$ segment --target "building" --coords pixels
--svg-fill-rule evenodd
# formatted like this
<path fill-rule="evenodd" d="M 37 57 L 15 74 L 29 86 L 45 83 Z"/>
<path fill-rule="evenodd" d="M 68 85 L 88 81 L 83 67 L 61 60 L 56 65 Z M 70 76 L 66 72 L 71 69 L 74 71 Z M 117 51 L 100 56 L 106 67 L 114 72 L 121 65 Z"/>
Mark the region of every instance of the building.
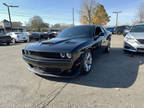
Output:
<path fill-rule="evenodd" d="M 13 32 L 25 32 L 26 31 L 26 27 L 25 26 L 21 26 L 23 25 L 19 22 L 12 22 L 12 24 L 16 24 L 11 28 L 10 22 L 8 20 L 4 19 L 4 20 L 0 22 L 0 33 L 4 33 Z"/>

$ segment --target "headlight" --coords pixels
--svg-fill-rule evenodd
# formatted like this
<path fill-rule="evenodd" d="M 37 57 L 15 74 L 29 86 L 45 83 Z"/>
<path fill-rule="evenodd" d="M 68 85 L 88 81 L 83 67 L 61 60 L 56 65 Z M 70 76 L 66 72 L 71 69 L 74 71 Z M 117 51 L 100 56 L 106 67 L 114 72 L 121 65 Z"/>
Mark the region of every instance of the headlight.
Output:
<path fill-rule="evenodd" d="M 63 58 L 65 58 L 66 54 L 64 53 L 60 53 L 60 56 Z"/>
<path fill-rule="evenodd" d="M 127 41 L 131 43 L 137 43 L 137 40 L 134 38 L 130 36 L 126 36 L 125 39 Z"/>
<path fill-rule="evenodd" d="M 66 57 L 70 59 L 72 58 L 72 54 L 70 53 L 66 53 Z"/>
<path fill-rule="evenodd" d="M 72 54 L 70 53 L 60 53 L 61 58 L 67 58 L 71 59 L 72 58 Z"/>

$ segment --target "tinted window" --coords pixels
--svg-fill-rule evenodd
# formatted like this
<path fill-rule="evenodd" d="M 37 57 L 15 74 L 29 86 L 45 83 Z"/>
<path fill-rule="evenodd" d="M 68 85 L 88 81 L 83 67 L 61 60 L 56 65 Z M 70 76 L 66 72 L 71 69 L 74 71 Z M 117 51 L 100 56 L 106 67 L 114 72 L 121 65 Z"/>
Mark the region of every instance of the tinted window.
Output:
<path fill-rule="evenodd" d="M 130 32 L 144 32 L 144 25 L 135 25 L 137 26 L 133 26 Z"/>
<path fill-rule="evenodd" d="M 97 27 L 96 30 L 95 35 L 98 36 L 102 31 L 100 27 Z"/>
<path fill-rule="evenodd" d="M 82 37 L 80 38 L 91 37 L 92 36 L 94 31 L 94 27 L 92 26 L 77 26 L 79 27 L 74 27 L 68 28 L 62 31 L 58 36 L 58 38 L 69 38 Z"/>

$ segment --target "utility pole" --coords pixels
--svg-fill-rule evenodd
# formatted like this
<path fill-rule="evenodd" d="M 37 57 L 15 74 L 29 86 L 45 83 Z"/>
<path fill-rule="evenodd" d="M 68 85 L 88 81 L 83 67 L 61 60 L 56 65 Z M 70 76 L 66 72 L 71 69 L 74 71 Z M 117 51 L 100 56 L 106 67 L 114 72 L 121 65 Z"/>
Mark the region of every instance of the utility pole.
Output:
<path fill-rule="evenodd" d="M 116 24 L 115 31 L 117 29 L 118 25 L 118 18 L 120 13 L 123 13 L 120 11 L 116 11 L 112 13 L 116 14 Z"/>
<path fill-rule="evenodd" d="M 8 8 L 8 14 L 10 23 L 11 29 L 12 31 L 12 26 L 13 28 L 12 24 L 10 11 L 10 8 L 16 8 L 20 6 L 7 5 L 9 4 L 4 3 L 2 4 Z"/>
<path fill-rule="evenodd" d="M 72 15 L 73 19 L 72 17 L 73 21 L 73 27 L 75 25 L 75 21 L 74 14 L 74 7 L 72 10 Z"/>

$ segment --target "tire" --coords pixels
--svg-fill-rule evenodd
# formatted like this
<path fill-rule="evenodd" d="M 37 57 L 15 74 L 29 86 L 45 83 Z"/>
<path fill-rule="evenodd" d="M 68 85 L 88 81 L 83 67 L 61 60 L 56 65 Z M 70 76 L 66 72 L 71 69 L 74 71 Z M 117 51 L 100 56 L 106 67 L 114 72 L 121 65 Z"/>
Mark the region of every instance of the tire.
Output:
<path fill-rule="evenodd" d="M 30 40 L 25 40 L 24 43 L 28 43 L 29 41 Z"/>
<path fill-rule="evenodd" d="M 12 42 L 14 44 L 16 44 L 16 41 L 13 37 Z"/>
<path fill-rule="evenodd" d="M 91 69 L 92 69 L 93 59 L 92 54 L 90 50 L 89 50 L 85 52 L 82 58 L 81 64 L 80 67 L 81 74 L 86 74 L 90 73 Z"/>
<path fill-rule="evenodd" d="M 5 44 L 10 45 L 10 43 L 8 42 Z"/>
<path fill-rule="evenodd" d="M 111 45 L 110 42 L 111 44 L 110 40 L 110 38 L 108 44 L 108 45 L 105 50 L 105 53 L 110 53 L 110 49 L 112 49 L 110 47 Z"/>
<path fill-rule="evenodd" d="M 36 39 L 36 41 L 39 41 L 41 39 Z"/>

